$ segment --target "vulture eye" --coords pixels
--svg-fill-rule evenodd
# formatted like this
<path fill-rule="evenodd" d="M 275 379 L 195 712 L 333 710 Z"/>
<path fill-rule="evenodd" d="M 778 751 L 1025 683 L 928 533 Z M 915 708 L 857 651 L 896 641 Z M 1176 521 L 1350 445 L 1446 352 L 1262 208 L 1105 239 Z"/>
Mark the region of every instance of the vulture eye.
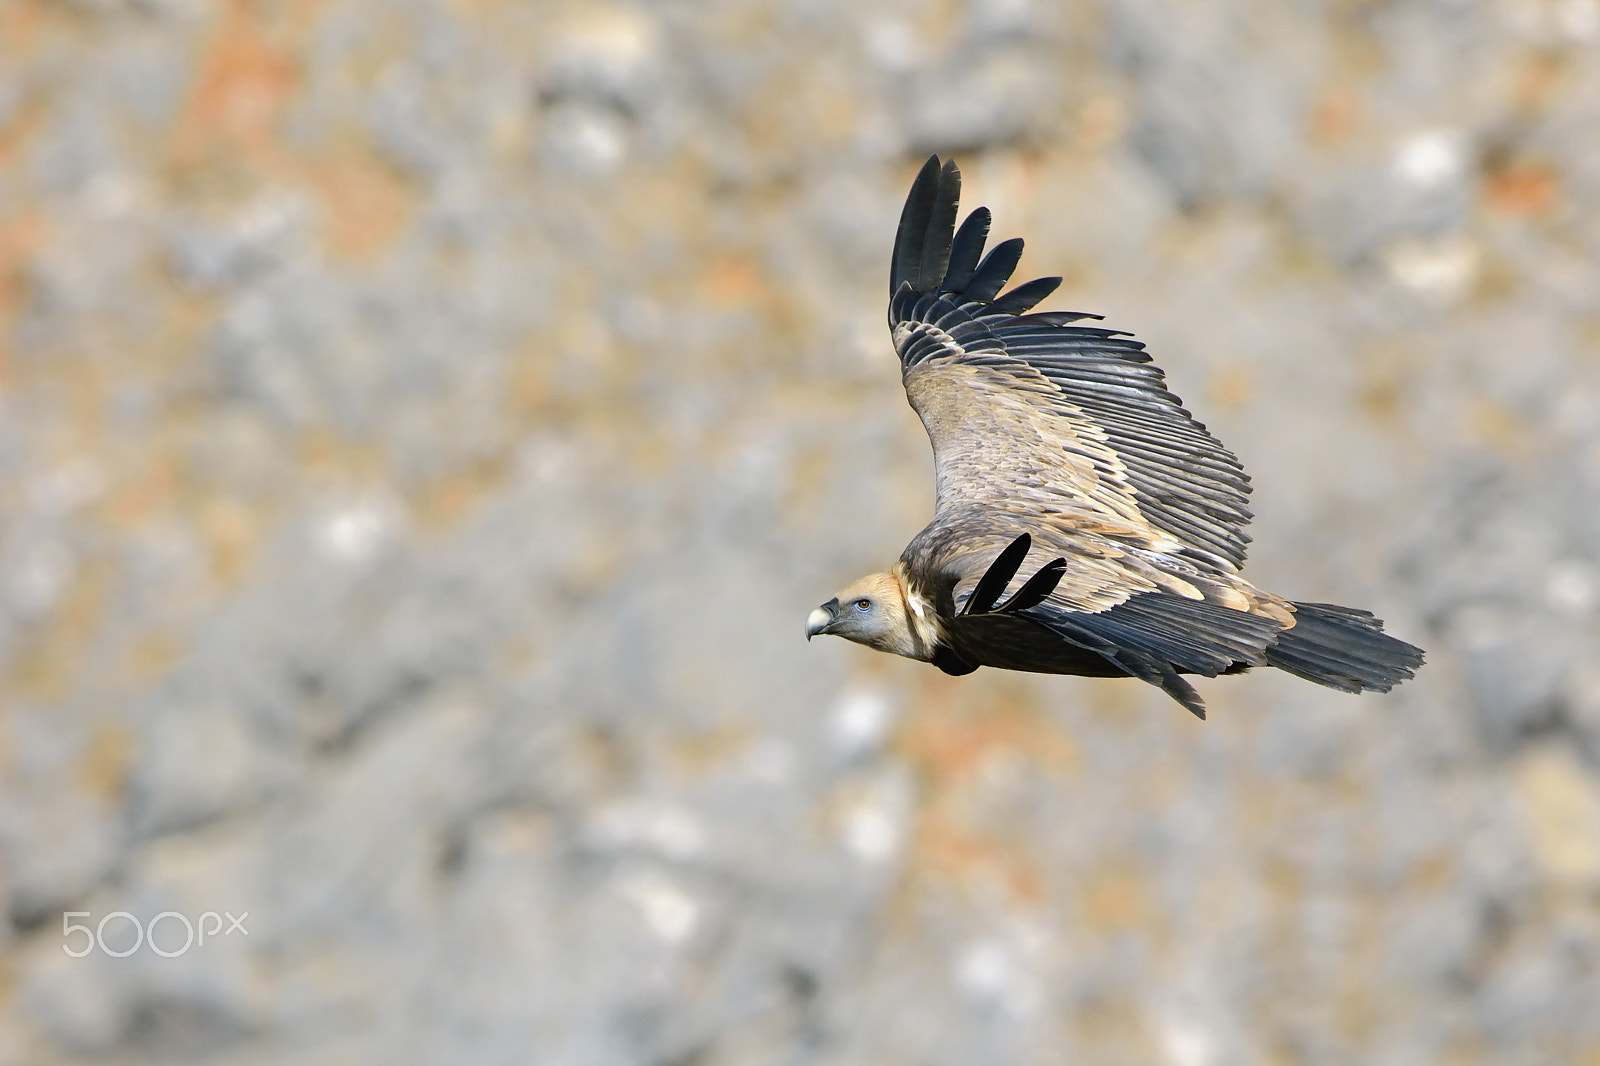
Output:
<path fill-rule="evenodd" d="M 858 611 L 865 612 L 871 609 L 871 601 L 865 597 L 855 602 L 855 606 Z"/>

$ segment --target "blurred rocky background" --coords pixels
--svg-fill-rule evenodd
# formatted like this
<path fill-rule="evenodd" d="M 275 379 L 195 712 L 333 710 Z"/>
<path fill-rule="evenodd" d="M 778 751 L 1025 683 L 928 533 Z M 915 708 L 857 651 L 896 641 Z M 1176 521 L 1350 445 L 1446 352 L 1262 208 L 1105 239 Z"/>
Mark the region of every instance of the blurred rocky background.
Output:
<path fill-rule="evenodd" d="M 979 1064 L 1600 1064 L 1600 0 L 950 0 L 586 3 L 443 0 L 0 0 L 0 1063 Z M 904 189 L 927 152 L 955 153 L 1000 235 L 1029 238 L 1021 276 L 1067 275 L 1051 307 L 1099 312 L 1147 341 L 1180 393 L 1255 475 L 1255 582 L 1289 596 L 1371 607 L 1431 656 L 1424 673 L 1389 696 L 1344 697 L 1274 672 L 1202 683 L 1208 724 L 1141 683 L 938 671 L 801 634 L 806 613 L 850 577 L 890 563 L 931 510 L 931 457 L 901 390 L 883 319 L 889 251 Z M 62 931 L 114 914 L 247 912 L 246 929 L 184 950 L 177 917 L 121 959 Z M 127 917 L 100 927 L 107 950 L 135 943 Z"/>

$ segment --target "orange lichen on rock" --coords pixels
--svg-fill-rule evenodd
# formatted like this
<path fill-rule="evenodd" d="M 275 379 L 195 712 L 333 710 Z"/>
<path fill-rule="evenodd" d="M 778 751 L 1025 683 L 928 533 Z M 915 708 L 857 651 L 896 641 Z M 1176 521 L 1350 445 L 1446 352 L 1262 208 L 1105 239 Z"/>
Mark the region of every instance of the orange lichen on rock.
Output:
<path fill-rule="evenodd" d="M 1560 189 L 1556 174 L 1549 168 L 1537 165 L 1516 164 L 1492 173 L 1486 178 L 1485 191 L 1489 205 L 1498 212 L 1513 215 L 1539 216 L 1548 214 L 1557 201 Z"/>
<path fill-rule="evenodd" d="M 300 86 L 301 72 L 293 50 L 286 42 L 274 39 L 257 10 L 248 0 L 236 0 L 229 4 L 204 59 L 186 111 L 178 121 L 172 135 L 173 151 L 180 158 L 195 158 L 218 142 L 253 153 L 277 152 L 275 125 L 279 113 Z"/>
<path fill-rule="evenodd" d="M 273 18 L 245 0 L 236 0 L 229 8 L 207 50 L 186 107 L 169 134 L 168 154 L 175 173 L 219 193 L 226 202 L 242 199 L 266 184 L 307 190 L 318 200 L 325 247 L 334 259 L 364 260 L 385 248 L 411 218 L 415 196 L 402 174 L 379 158 L 363 137 L 337 136 L 330 144 L 304 148 L 284 142 L 279 126 L 283 114 L 302 89 L 303 75 L 299 54 L 314 19 L 313 3 L 296 4 L 291 17 Z"/>
<path fill-rule="evenodd" d="M 27 261 L 43 243 L 45 231 L 42 215 L 37 211 L 26 211 L 8 218 L 0 216 L 0 384 L 6 383 L 8 376 L 7 338 L 10 325 L 24 288 L 23 273 Z"/>
<path fill-rule="evenodd" d="M 1359 114 L 1357 96 L 1349 89 L 1343 86 L 1332 89 L 1325 93 L 1316 104 L 1312 112 L 1310 133 L 1311 141 L 1320 144 L 1332 144 L 1343 140 L 1353 132 L 1358 122 Z"/>
<path fill-rule="evenodd" d="M 307 161 L 304 172 L 322 202 L 325 246 L 334 258 L 344 260 L 363 260 L 387 247 L 411 218 L 415 199 L 410 185 L 396 170 L 363 145 L 344 145 L 323 159 Z"/>

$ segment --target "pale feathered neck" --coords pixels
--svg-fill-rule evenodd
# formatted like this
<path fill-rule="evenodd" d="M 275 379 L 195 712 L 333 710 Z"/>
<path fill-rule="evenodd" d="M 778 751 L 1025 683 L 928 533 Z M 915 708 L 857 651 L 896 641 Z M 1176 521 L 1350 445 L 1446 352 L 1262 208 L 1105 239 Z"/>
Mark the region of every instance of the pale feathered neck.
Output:
<path fill-rule="evenodd" d="M 923 594 L 912 582 L 904 562 L 898 562 L 891 571 L 900 592 L 902 606 L 914 647 L 909 657 L 931 662 L 936 647 L 943 641 L 943 628 L 932 600 Z"/>

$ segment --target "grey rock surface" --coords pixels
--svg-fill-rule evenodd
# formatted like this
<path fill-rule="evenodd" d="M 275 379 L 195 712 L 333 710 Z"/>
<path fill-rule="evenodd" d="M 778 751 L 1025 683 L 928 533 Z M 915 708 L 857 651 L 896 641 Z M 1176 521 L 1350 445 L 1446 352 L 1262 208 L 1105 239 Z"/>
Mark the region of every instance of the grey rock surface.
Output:
<path fill-rule="evenodd" d="M 843 3 L 832 0 L 634 4 L 331 0 L 14 0 L 0 6 L 0 902 L 0 1065 L 61 1063 L 1026 1064 L 1600 1063 L 1600 4 L 1594 0 Z M 1274 672 L 1202 683 L 1208 724 L 1138 682 L 939 672 L 800 634 L 806 612 L 849 578 L 889 563 L 930 512 L 932 466 L 882 327 L 888 255 L 903 192 L 926 152 L 954 153 L 1001 235 L 1028 238 L 1023 275 L 1066 275 L 1052 306 L 1093 311 L 1146 340 L 1174 387 L 1255 476 L 1253 580 L 1283 595 L 1369 607 L 1430 654 L 1425 671 L 1389 696 L 1343 697 Z"/>

